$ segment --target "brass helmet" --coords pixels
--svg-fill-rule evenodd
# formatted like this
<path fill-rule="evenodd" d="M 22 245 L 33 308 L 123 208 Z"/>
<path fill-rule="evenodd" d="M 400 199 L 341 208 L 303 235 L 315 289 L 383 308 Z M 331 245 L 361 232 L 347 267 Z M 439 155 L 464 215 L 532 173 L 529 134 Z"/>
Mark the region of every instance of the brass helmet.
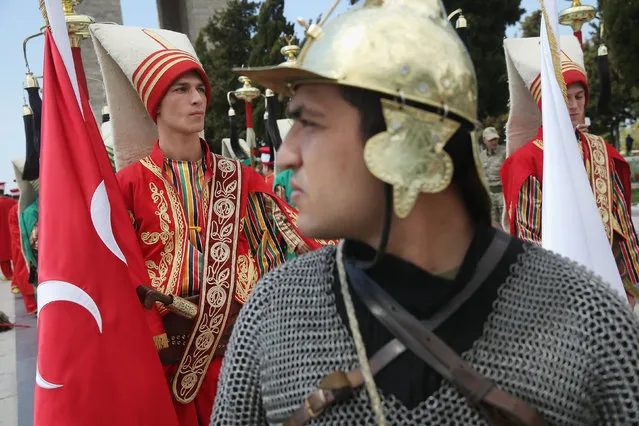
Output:
<path fill-rule="evenodd" d="M 437 193 L 449 186 L 453 175 L 453 161 L 443 149 L 454 133 L 462 126 L 472 129 L 477 117 L 477 86 L 474 68 L 466 48 L 447 18 L 441 0 L 368 0 L 326 23 L 330 13 L 318 24 L 306 25 L 306 40 L 296 63 L 282 66 L 234 70 L 277 92 L 291 97 L 297 85 L 305 83 L 329 83 L 371 90 L 385 95 L 381 102 L 388 130 L 372 137 L 365 146 L 365 161 L 372 174 L 393 186 L 395 213 L 401 217 L 406 217 L 412 209 L 420 192 Z"/>

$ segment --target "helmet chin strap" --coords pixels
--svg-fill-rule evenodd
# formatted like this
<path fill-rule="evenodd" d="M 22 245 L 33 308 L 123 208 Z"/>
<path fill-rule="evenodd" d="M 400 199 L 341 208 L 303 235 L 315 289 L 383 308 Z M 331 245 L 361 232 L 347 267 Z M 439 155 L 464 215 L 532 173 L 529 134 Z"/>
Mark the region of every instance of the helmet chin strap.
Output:
<path fill-rule="evenodd" d="M 384 218 L 380 241 L 374 257 L 372 260 L 349 259 L 356 267 L 364 270 L 369 269 L 376 265 L 384 255 L 387 247 L 391 228 L 393 209 L 393 187 L 389 184 L 385 182 L 384 189 Z"/>

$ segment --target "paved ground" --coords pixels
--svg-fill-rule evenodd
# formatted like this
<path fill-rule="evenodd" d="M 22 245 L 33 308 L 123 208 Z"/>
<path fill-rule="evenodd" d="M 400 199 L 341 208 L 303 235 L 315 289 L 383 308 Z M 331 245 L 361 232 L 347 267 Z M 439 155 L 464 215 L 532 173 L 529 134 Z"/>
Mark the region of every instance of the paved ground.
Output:
<path fill-rule="evenodd" d="M 10 292 L 10 281 L 0 281 L 0 310 L 6 313 L 14 323 L 30 325 L 30 328 L 16 328 L 10 331 L 0 333 L 0 426 L 33 426 L 33 400 L 37 347 L 37 338 L 36 317 L 27 314 L 21 297 L 14 295 Z"/>

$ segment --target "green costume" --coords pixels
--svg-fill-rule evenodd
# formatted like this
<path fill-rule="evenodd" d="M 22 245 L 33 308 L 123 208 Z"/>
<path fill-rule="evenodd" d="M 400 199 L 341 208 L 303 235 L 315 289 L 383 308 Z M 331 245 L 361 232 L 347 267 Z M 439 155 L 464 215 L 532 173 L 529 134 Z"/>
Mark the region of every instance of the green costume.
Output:
<path fill-rule="evenodd" d="M 19 221 L 23 251 L 28 262 L 35 267 L 37 267 L 37 256 L 31 244 L 31 237 L 33 230 L 37 225 L 38 220 L 39 202 L 37 197 L 36 200 L 28 206 L 25 209 L 20 215 Z"/>
<path fill-rule="evenodd" d="M 274 181 L 273 186 L 273 191 L 279 196 L 292 206 L 295 207 L 295 205 L 291 202 L 290 198 L 291 198 L 292 189 L 290 185 L 290 181 L 293 173 L 292 169 L 288 169 L 281 172 L 278 172 Z M 278 191 L 277 186 L 282 187 L 284 191 Z"/>

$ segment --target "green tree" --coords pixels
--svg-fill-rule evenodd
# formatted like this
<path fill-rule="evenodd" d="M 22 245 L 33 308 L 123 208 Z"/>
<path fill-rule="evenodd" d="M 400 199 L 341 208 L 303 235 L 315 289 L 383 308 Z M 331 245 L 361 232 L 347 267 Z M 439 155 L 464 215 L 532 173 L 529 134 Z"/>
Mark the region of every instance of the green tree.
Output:
<path fill-rule="evenodd" d="M 294 32 L 294 24 L 287 21 L 284 15 L 284 0 L 265 0 L 261 5 L 257 19 L 256 31 L 251 41 L 251 50 L 248 62 L 250 67 L 269 66 L 276 65 L 284 61 L 284 58 L 280 51 L 283 46 L 287 44 L 282 36 L 293 36 Z M 264 122 L 263 117 L 265 110 L 265 103 L 263 98 L 259 98 L 253 102 L 254 118 L 254 126 L 258 140 L 262 139 L 264 132 Z M 260 88 L 264 94 L 264 88 L 260 87 Z"/>
<path fill-rule="evenodd" d="M 612 67 L 621 79 L 630 87 L 634 87 L 639 86 L 639 54 L 639 32 L 636 28 L 636 23 L 639 22 L 639 2 L 635 1 L 621 0 L 599 0 L 600 12 L 602 12 L 605 23 L 605 36 L 609 49 Z"/>
<path fill-rule="evenodd" d="M 462 9 L 468 23 L 469 50 L 474 63 L 478 81 L 478 104 L 480 121 L 489 116 L 499 116 L 507 111 L 508 91 L 503 42 L 507 26 L 517 23 L 524 11 L 520 6 L 520 0 L 487 0 L 483 1 L 471 0 L 443 0 L 447 10 Z"/>
<path fill-rule="evenodd" d="M 541 10 L 536 10 L 529 15 L 525 17 L 521 24 L 522 32 L 523 33 L 522 37 L 540 37 L 541 14 Z"/>
<path fill-rule="evenodd" d="M 584 41 L 584 62 L 588 76 L 590 96 L 587 112 L 591 119 L 590 131 L 595 134 L 599 134 L 612 144 L 618 146 L 618 134 L 615 129 L 627 119 L 635 120 L 639 113 L 639 88 L 619 73 L 611 62 L 610 66 L 611 82 L 611 92 L 609 109 L 598 110 L 598 105 L 601 87 L 598 64 L 598 49 L 601 44 L 600 29 L 599 23 L 590 23 L 591 30 L 590 38 Z M 609 48 L 610 60 L 614 54 Z"/>
<path fill-rule="evenodd" d="M 240 85 L 237 75 L 231 71 L 232 67 L 247 66 L 252 48 L 251 37 L 255 31 L 257 20 L 256 12 L 258 3 L 244 0 L 231 0 L 225 9 L 216 12 L 205 27 L 201 31 L 195 43 L 195 50 L 210 80 L 211 86 L 211 98 L 205 121 L 205 135 L 215 152 L 221 152 L 221 140 L 229 136 L 229 130 L 227 92 L 237 89 Z M 235 108 L 239 130 L 245 121 L 243 102 L 238 102 Z"/>

